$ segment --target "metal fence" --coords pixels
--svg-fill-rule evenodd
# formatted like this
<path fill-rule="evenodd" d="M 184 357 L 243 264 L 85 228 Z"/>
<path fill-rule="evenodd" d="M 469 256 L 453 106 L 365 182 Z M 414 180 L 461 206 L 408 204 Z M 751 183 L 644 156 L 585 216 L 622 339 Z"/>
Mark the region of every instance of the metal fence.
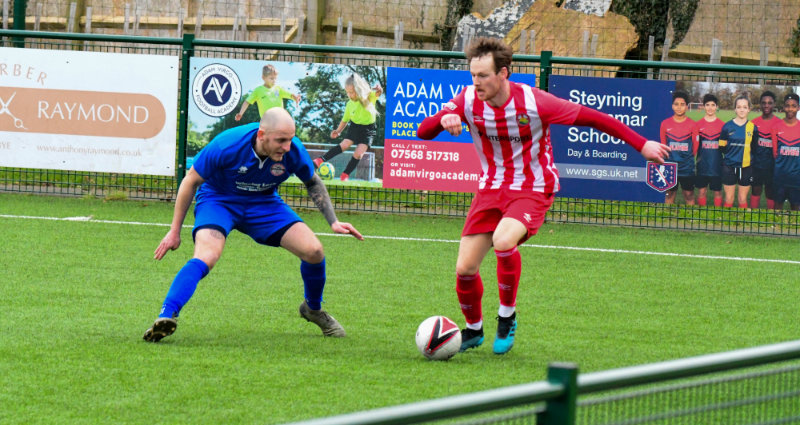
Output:
<path fill-rule="evenodd" d="M 663 362 L 583 374 L 579 374 L 576 364 L 556 363 L 549 365 L 547 380 L 444 398 L 300 422 L 295 425 L 444 424 L 467 424 L 612 425 L 634 424 L 693 425 L 800 424 L 800 340 Z"/>
<path fill-rule="evenodd" d="M 195 39 L 191 33 L 179 38 L 167 38 L 38 32 L 7 30 L 0 32 L 6 41 L 28 48 L 81 50 L 126 53 L 141 53 L 181 56 L 180 99 L 181 119 L 177 146 L 179 171 L 177 178 L 139 175 L 32 169 L 0 168 L 0 190 L 7 192 L 118 198 L 172 200 L 184 172 L 186 141 L 186 113 L 188 102 L 188 60 L 192 56 L 307 62 L 356 64 L 426 68 L 466 69 L 463 53 L 420 50 L 408 50 Z M 564 198 L 557 198 L 547 217 L 550 222 L 592 224 L 789 236 L 800 236 L 800 216 L 797 212 L 760 209 L 739 209 Z M 549 75 L 583 75 L 739 83 L 799 85 L 800 69 L 795 68 L 638 61 L 561 57 L 545 52 L 541 55 L 515 55 L 515 72 L 536 74 L 539 88 L 547 88 Z M 389 189 L 376 186 L 336 185 L 328 189 L 338 210 L 456 216 L 466 214 L 472 194 Z M 294 207 L 315 208 L 301 185 L 284 183 L 280 190 L 281 195 Z M 375 149 L 376 174 L 381 175 L 382 149 Z"/>

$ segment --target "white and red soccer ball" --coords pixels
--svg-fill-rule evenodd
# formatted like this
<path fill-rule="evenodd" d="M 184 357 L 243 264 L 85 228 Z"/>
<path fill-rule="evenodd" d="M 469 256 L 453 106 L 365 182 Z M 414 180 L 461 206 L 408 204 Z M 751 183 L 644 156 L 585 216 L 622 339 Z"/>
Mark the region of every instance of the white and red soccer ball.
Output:
<path fill-rule="evenodd" d="M 416 343 L 419 350 L 425 357 L 431 360 L 446 360 L 458 353 L 461 345 L 461 334 L 457 324 L 450 319 L 444 316 L 433 316 L 426 319 L 419 325 L 416 335 Z"/>

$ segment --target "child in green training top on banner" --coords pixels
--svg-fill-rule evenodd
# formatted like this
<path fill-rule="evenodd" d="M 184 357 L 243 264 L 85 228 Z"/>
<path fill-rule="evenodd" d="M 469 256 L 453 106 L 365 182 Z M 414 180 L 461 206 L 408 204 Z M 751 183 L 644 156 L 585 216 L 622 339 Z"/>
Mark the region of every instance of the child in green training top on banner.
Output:
<path fill-rule="evenodd" d="M 263 116 L 264 112 L 273 107 L 277 107 L 284 108 L 283 99 L 293 99 L 297 105 L 302 97 L 298 94 L 293 94 L 281 87 L 275 84 L 278 74 L 277 69 L 272 65 L 267 65 L 263 66 L 262 77 L 265 84 L 256 87 L 243 103 L 240 110 L 235 117 L 235 121 L 240 121 L 245 112 L 251 104 L 256 103 L 258 107 L 260 117 Z"/>
<path fill-rule="evenodd" d="M 357 74 L 352 74 L 345 82 L 345 89 L 349 99 L 346 105 L 344 115 L 337 129 L 332 131 L 330 137 L 334 139 L 338 138 L 347 126 L 343 141 L 331 149 L 320 157 L 313 159 L 316 167 L 348 149 L 354 142 L 358 145 L 340 178 L 343 181 L 347 181 L 363 155 L 372 144 L 376 136 L 376 120 L 378 113 L 376 109 L 376 102 L 383 92 L 379 84 L 371 89 L 368 83 L 364 78 Z"/>

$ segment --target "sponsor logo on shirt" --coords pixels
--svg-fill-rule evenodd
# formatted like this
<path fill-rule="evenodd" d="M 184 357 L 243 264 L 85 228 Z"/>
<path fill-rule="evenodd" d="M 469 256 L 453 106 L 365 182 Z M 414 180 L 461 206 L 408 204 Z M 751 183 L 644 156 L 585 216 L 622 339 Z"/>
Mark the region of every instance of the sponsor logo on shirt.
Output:
<path fill-rule="evenodd" d="M 273 176 L 278 176 L 282 175 L 286 172 L 286 168 L 280 163 L 275 163 L 270 167 L 270 171 Z"/>
<path fill-rule="evenodd" d="M 241 98 L 241 82 L 234 70 L 227 66 L 222 64 L 209 64 L 198 71 L 193 81 L 192 88 L 192 96 L 195 103 L 200 110 L 207 115 L 215 117 L 220 117 L 228 114 L 236 108 Z"/>
<path fill-rule="evenodd" d="M 246 166 L 242 166 L 238 169 L 238 173 L 241 174 L 243 174 L 247 173 L 248 169 Z"/>
<path fill-rule="evenodd" d="M 447 102 L 444 106 L 444 108 L 450 110 L 454 110 L 456 109 L 456 105 L 452 102 Z"/>

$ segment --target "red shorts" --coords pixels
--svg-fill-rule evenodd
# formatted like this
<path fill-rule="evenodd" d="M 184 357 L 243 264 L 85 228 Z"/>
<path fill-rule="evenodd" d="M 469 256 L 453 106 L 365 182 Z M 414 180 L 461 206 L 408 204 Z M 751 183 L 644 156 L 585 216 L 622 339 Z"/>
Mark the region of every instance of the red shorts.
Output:
<path fill-rule="evenodd" d="M 527 235 L 520 240 L 520 244 L 537 233 L 544 221 L 546 214 L 554 200 L 554 194 L 547 193 L 511 190 L 505 189 L 479 191 L 474 197 L 463 228 L 462 236 L 484 233 L 493 233 L 501 219 L 507 217 L 515 219 L 525 225 L 527 229 Z"/>

